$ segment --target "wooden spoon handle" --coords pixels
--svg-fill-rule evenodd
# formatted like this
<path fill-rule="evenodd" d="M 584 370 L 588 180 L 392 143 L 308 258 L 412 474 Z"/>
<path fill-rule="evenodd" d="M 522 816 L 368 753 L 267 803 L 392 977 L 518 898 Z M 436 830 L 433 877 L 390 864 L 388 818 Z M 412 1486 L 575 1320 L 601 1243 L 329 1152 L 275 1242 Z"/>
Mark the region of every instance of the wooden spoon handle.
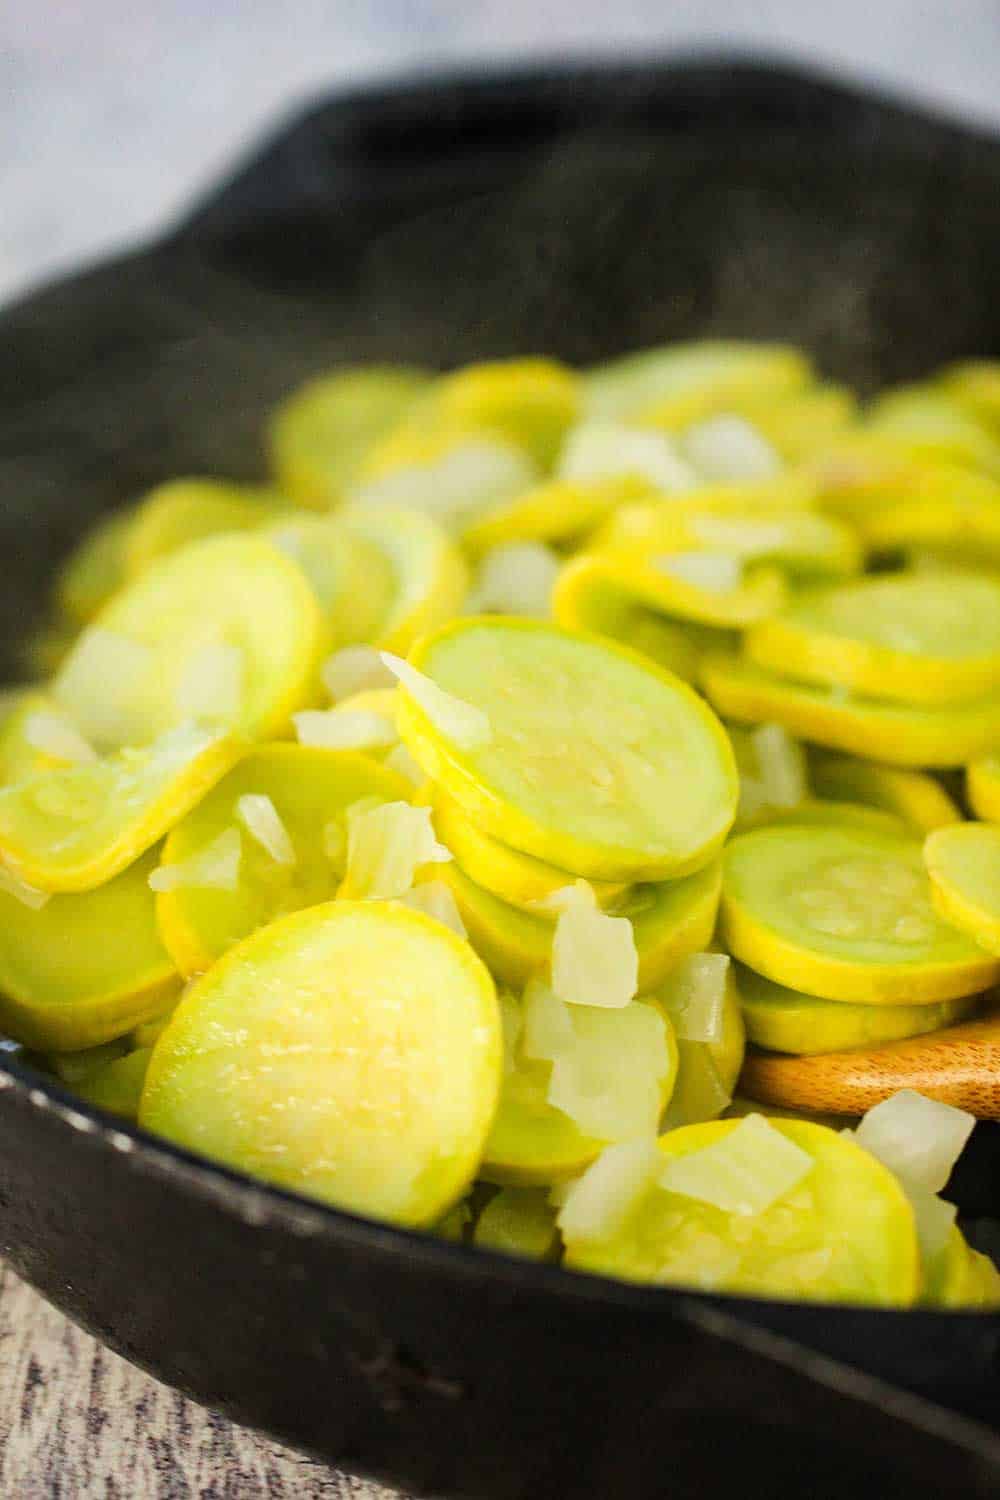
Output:
<path fill-rule="evenodd" d="M 814 1112 L 856 1116 L 905 1087 L 966 1110 L 983 1119 L 1000 1119 L 1000 1011 L 981 1019 L 884 1046 L 803 1057 L 754 1052 L 747 1054 L 740 1082 L 740 1091 L 760 1103 Z"/>

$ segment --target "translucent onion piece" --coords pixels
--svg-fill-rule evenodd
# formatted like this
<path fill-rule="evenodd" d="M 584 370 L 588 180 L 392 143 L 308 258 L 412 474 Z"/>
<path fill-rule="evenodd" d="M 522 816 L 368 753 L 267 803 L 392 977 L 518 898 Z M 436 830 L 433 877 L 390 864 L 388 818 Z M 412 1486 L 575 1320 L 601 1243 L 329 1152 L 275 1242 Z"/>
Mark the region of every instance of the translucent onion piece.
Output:
<path fill-rule="evenodd" d="M 473 1243 L 481 1247 L 543 1260 L 552 1250 L 556 1236 L 555 1215 L 542 1189 L 509 1187 L 501 1190 L 486 1206 L 480 1215 L 473 1234 Z"/>
<path fill-rule="evenodd" d="M 559 461 L 557 477 L 565 481 L 588 483 L 620 478 L 636 478 L 647 482 L 653 489 L 665 493 L 680 493 L 694 488 L 698 482 L 697 472 L 682 457 L 672 440 L 664 434 L 610 422 L 594 421 L 582 423 L 570 432 Z"/>
<path fill-rule="evenodd" d="M 398 738 L 394 724 L 383 715 L 363 710 L 335 709 L 327 710 L 305 710 L 294 714 L 292 718 L 299 743 L 310 747 L 334 750 L 377 750 L 396 745 Z"/>
<path fill-rule="evenodd" d="M 158 892 L 182 888 L 208 888 L 232 891 L 236 889 L 242 852 L 242 842 L 239 830 L 234 828 L 226 830 L 191 858 L 174 864 L 161 865 L 149 875 L 149 887 Z"/>
<path fill-rule="evenodd" d="M 687 429 L 680 440 L 680 447 L 684 457 L 705 479 L 722 483 L 758 481 L 776 476 L 783 467 L 776 450 L 750 422 L 735 413 L 723 413 L 697 423 Z"/>
<path fill-rule="evenodd" d="M 439 731 L 443 735 L 460 749 L 471 750 L 485 746 L 493 738 L 489 717 L 479 708 L 447 693 L 429 678 L 401 658 L 389 652 L 382 652 L 381 656 L 384 663 Z"/>
<path fill-rule="evenodd" d="M 808 778 L 806 757 L 803 748 L 781 725 L 770 723 L 762 725 L 751 731 L 750 737 L 760 773 L 760 784 L 765 805 L 780 807 L 795 807 L 808 796 Z"/>
<path fill-rule="evenodd" d="M 416 786 L 422 785 L 426 780 L 426 774 L 411 753 L 406 745 L 399 743 L 394 746 L 385 757 L 384 764 L 390 769 L 395 771 Z"/>
<path fill-rule="evenodd" d="M 925 1267 L 930 1265 L 944 1250 L 957 1217 L 957 1207 L 932 1193 L 915 1190 L 907 1194 L 913 1208 L 922 1261 Z"/>
<path fill-rule="evenodd" d="M 585 1135 L 600 1141 L 621 1141 L 656 1132 L 663 1104 L 663 1081 L 669 1072 L 670 1058 L 665 1018 L 655 1007 L 638 1001 L 624 1009 L 614 1011 L 575 1007 L 570 1011 L 574 1034 L 573 1045 L 555 1057 L 547 1091 L 548 1102 L 567 1115 Z"/>
<path fill-rule="evenodd" d="M 286 866 L 293 866 L 296 862 L 295 850 L 287 830 L 271 798 L 262 794 L 245 794 L 238 798 L 236 804 L 236 815 L 239 822 L 276 863 Z"/>
<path fill-rule="evenodd" d="M 412 888 L 416 872 L 425 865 L 451 860 L 451 854 L 435 839 L 430 809 L 399 802 L 370 805 L 367 800 L 348 809 L 348 842 L 346 874 L 339 895 L 353 899 L 392 899 L 401 897 Z"/>
<path fill-rule="evenodd" d="M 93 762 L 98 758 L 94 749 L 82 735 L 64 718 L 56 714 L 40 711 L 29 715 L 24 724 L 24 734 L 26 742 L 35 749 L 60 760 L 73 763 Z"/>
<path fill-rule="evenodd" d="M 41 910 L 51 898 L 50 893 L 39 889 L 23 881 L 4 863 L 0 862 L 0 892 L 9 895 L 32 910 Z"/>
<path fill-rule="evenodd" d="M 124 636 L 94 625 L 82 633 L 65 665 L 56 677 L 53 687 L 55 698 L 68 712 L 87 741 L 102 751 L 136 743 L 141 739 L 140 729 L 144 716 L 139 700 L 141 684 L 149 671 L 153 658 L 149 648 Z"/>
<path fill-rule="evenodd" d="M 380 653 L 371 645 L 357 644 L 344 647 L 334 653 L 324 663 L 321 669 L 322 680 L 334 703 L 363 691 L 376 690 L 394 687 L 396 679 L 383 662 Z"/>
<path fill-rule="evenodd" d="M 531 1060 L 550 1061 L 570 1050 L 575 1042 L 575 1034 L 569 1008 L 544 981 L 536 977 L 529 981 L 523 996 L 523 1033 L 522 1050 L 525 1057 Z"/>
<path fill-rule="evenodd" d="M 738 558 L 722 552 L 698 551 L 665 554 L 654 559 L 658 570 L 681 581 L 709 591 L 723 593 L 739 588 L 743 578 L 743 564 Z"/>
<path fill-rule="evenodd" d="M 192 652 L 185 664 L 175 695 L 175 706 L 180 714 L 197 722 L 216 724 L 230 724 L 238 718 L 242 700 L 245 666 L 243 652 L 238 646 L 222 642 L 208 643 Z"/>
<path fill-rule="evenodd" d="M 660 995 L 669 1012 L 678 1040 L 708 1043 L 721 1041 L 726 987 L 730 958 L 724 954 L 705 952 L 692 955 L 678 966 L 663 985 Z"/>
<path fill-rule="evenodd" d="M 748 1216 L 762 1213 L 797 1186 L 813 1170 L 813 1158 L 779 1132 L 762 1115 L 750 1114 L 723 1138 L 704 1149 L 670 1160 L 659 1178 L 660 1186 L 668 1191 L 711 1204 L 727 1212 Z"/>
<path fill-rule="evenodd" d="M 349 502 L 363 506 L 406 507 L 424 511 L 449 531 L 461 531 L 483 512 L 533 486 L 539 477 L 535 464 L 514 445 L 479 437 L 459 442 L 429 462 L 406 464 L 366 480 L 349 495 Z"/>
<path fill-rule="evenodd" d="M 628 1005 L 636 993 L 638 985 L 638 955 L 631 923 L 626 917 L 612 917 L 596 908 L 592 891 L 585 895 L 574 887 L 576 894 L 565 902 L 555 927 L 551 958 L 552 988 L 557 996 L 574 1005 L 620 1009 Z"/>
<path fill-rule="evenodd" d="M 497 613 L 532 617 L 549 618 L 552 590 L 561 565 L 560 560 L 552 549 L 539 542 L 519 542 L 496 546 L 486 553 L 481 562 L 475 584 L 466 607 L 471 613 Z"/>
<path fill-rule="evenodd" d="M 605 1149 L 566 1193 L 557 1216 L 557 1224 L 566 1240 L 575 1242 L 613 1238 L 656 1183 L 663 1168 L 663 1160 L 652 1136 L 611 1146 Z"/>
<path fill-rule="evenodd" d="M 975 1116 L 965 1111 L 927 1097 L 913 1090 L 904 1089 L 870 1109 L 862 1118 L 856 1129 L 857 1143 L 878 1159 L 895 1174 L 909 1194 L 916 1192 L 935 1194 L 942 1190 L 975 1125 Z"/>
<path fill-rule="evenodd" d="M 422 912 L 443 924 L 462 938 L 468 937 L 466 930 L 451 890 L 443 881 L 426 881 L 404 893 L 399 899 L 406 905 Z"/>

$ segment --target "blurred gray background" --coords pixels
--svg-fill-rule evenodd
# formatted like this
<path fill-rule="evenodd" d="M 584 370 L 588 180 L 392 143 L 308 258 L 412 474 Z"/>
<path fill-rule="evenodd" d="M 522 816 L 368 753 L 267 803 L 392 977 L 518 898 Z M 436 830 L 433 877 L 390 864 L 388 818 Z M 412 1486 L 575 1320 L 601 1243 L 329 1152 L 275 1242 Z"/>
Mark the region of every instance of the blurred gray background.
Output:
<path fill-rule="evenodd" d="M 638 56 L 684 47 L 766 50 L 877 81 L 1000 129 L 1000 0 L 639 0 L 213 0 L 0 0 L 0 302 L 76 263 L 90 260 L 150 235 L 221 171 L 255 134 L 303 99 L 329 87 L 415 68 L 431 70 L 462 62 L 611 53 Z"/>

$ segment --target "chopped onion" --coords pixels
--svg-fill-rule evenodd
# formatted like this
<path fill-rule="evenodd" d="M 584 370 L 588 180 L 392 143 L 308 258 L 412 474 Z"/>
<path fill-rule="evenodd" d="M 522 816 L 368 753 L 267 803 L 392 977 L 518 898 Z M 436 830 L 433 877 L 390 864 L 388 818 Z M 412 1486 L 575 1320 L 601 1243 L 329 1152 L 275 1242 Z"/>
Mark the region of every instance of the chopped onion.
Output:
<path fill-rule="evenodd" d="M 461 530 L 483 512 L 532 487 L 539 480 L 538 470 L 525 453 L 515 445 L 481 435 L 464 439 L 430 460 L 397 467 L 364 481 L 348 496 L 350 502 L 363 506 L 408 507 L 426 512 L 448 530 Z"/>
<path fill-rule="evenodd" d="M 366 800 L 348 809 L 348 847 L 346 872 L 340 895 L 356 899 L 392 899 L 401 897 L 412 888 L 416 872 L 426 864 L 449 861 L 452 856 L 435 838 L 430 809 L 403 802 L 380 803 L 373 806 Z"/>
<path fill-rule="evenodd" d="M 548 1102 L 568 1116 L 585 1135 L 601 1141 L 627 1140 L 656 1131 L 663 1105 L 663 1083 L 670 1070 L 671 1059 L 664 1016 L 653 1006 L 637 1000 L 622 1010 L 611 1011 L 573 1006 L 571 1018 L 574 1033 L 573 1044 L 554 1058 L 547 1093 Z"/>
<path fill-rule="evenodd" d="M 239 797 L 236 804 L 236 815 L 247 831 L 278 865 L 293 866 L 296 862 L 295 850 L 287 830 L 271 798 L 262 794 L 246 794 Z"/>
<path fill-rule="evenodd" d="M 68 720 L 57 714 L 41 711 L 29 715 L 25 722 L 24 731 L 25 740 L 33 748 L 62 761 L 77 763 L 89 763 L 98 760 L 95 750 Z"/>
<path fill-rule="evenodd" d="M 796 806 L 808 796 L 808 776 L 805 752 L 799 742 L 793 739 L 781 725 L 769 722 L 754 729 L 750 737 L 759 768 L 763 799 L 766 805 L 781 807 Z"/>
<path fill-rule="evenodd" d="M 681 963 L 668 978 L 661 989 L 661 997 L 667 1008 L 678 1040 L 703 1043 L 718 1042 L 722 1036 L 724 1006 L 730 958 L 724 954 L 705 952 L 692 955 Z"/>
<path fill-rule="evenodd" d="M 85 739 L 100 751 L 141 742 L 145 716 L 141 703 L 144 681 L 155 659 L 147 646 L 99 626 L 92 626 L 82 633 L 55 679 L 53 690 L 58 703 L 65 708 Z"/>
<path fill-rule="evenodd" d="M 207 888 L 233 891 L 237 887 L 242 850 L 241 836 L 238 829 L 232 828 L 226 830 L 209 844 L 188 859 L 171 864 L 162 864 L 149 875 L 149 887 L 158 893 L 184 888 Z"/>
<path fill-rule="evenodd" d="M 746 1216 L 761 1214 L 800 1184 L 814 1168 L 813 1158 L 787 1138 L 759 1114 L 750 1114 L 721 1139 L 698 1151 L 669 1160 L 659 1179 L 660 1186 L 667 1191 L 710 1204 L 727 1212 Z"/>
<path fill-rule="evenodd" d="M 467 938 L 467 933 L 451 890 L 443 881 L 427 881 L 413 887 L 398 898 L 404 904 L 433 918 L 462 938 Z"/>
<path fill-rule="evenodd" d="M 51 898 L 51 893 L 37 888 L 23 881 L 8 865 L 0 860 L 0 892 L 10 896 L 32 910 L 41 910 Z"/>
<path fill-rule="evenodd" d="M 481 1247 L 542 1260 L 552 1249 L 556 1234 L 555 1216 L 543 1190 L 537 1188 L 507 1187 L 496 1194 L 481 1212 L 473 1234 L 473 1243 Z"/>
<path fill-rule="evenodd" d="M 571 1185 L 562 1202 L 557 1218 L 557 1224 L 567 1242 L 593 1241 L 612 1238 L 619 1233 L 629 1217 L 655 1185 L 663 1167 L 663 1158 L 652 1136 L 608 1146 L 586 1171 Z"/>
<path fill-rule="evenodd" d="M 683 458 L 675 445 L 666 434 L 613 422 L 587 421 L 574 428 L 569 434 L 559 460 L 558 478 L 570 482 L 593 483 L 616 479 L 634 478 L 644 481 L 661 493 L 680 493 L 694 488 L 699 481 L 696 472 Z"/>
<path fill-rule="evenodd" d="M 416 786 L 422 785 L 427 778 L 423 769 L 415 759 L 405 744 L 397 743 L 385 757 L 384 764 Z"/>
<path fill-rule="evenodd" d="M 628 918 L 608 916 L 594 905 L 591 890 L 586 897 L 578 887 L 571 887 L 555 927 L 551 964 L 553 990 L 561 999 L 575 1005 L 620 1009 L 628 1005 L 636 993 L 638 985 L 638 957 L 632 925 Z"/>
<path fill-rule="evenodd" d="M 737 557 L 721 552 L 699 551 L 684 551 L 659 556 L 654 560 L 658 570 L 681 581 L 707 591 L 723 593 L 740 588 L 743 577 L 743 564 Z"/>
<path fill-rule="evenodd" d="M 913 1090 L 903 1089 L 873 1107 L 863 1116 L 856 1129 L 856 1142 L 889 1168 L 908 1191 L 936 1194 L 943 1189 L 975 1125 L 975 1117 L 968 1112 L 929 1098 Z"/>
<path fill-rule="evenodd" d="M 329 710 L 305 710 L 291 715 L 299 743 L 310 747 L 341 751 L 352 750 L 378 750 L 395 745 L 398 739 L 394 723 L 383 715 L 367 711 L 334 708 Z"/>
<path fill-rule="evenodd" d="M 377 690 L 395 687 L 395 679 L 383 662 L 377 649 L 367 644 L 357 644 L 344 647 L 334 653 L 324 663 L 321 669 L 323 683 L 335 703 L 362 691 Z"/>
<path fill-rule="evenodd" d="M 744 418 L 734 413 L 722 413 L 694 424 L 687 429 L 680 440 L 680 447 L 685 459 L 707 480 L 722 482 L 750 482 L 768 479 L 780 473 L 782 465 L 779 455 L 758 429 Z"/>
<path fill-rule="evenodd" d="M 957 1217 L 957 1207 L 935 1194 L 914 1189 L 907 1194 L 913 1209 L 922 1260 L 925 1267 L 935 1260 L 944 1250 Z"/>
<path fill-rule="evenodd" d="M 430 678 L 413 667 L 403 659 L 389 652 L 382 652 L 381 656 L 384 663 L 439 731 L 460 749 L 471 750 L 483 747 L 493 738 L 490 720 L 484 711 L 444 691 Z"/>
<path fill-rule="evenodd" d="M 522 542 L 499 545 L 488 551 L 482 558 L 474 587 L 466 606 L 469 613 L 498 613 L 531 617 L 549 618 L 552 591 L 560 569 L 560 560 L 552 549 L 539 542 Z"/>
<path fill-rule="evenodd" d="M 541 978 L 535 977 L 528 982 L 523 995 L 523 1035 L 522 1050 L 525 1057 L 531 1060 L 551 1061 L 570 1050 L 575 1042 L 575 1032 L 568 1007 Z"/>
<path fill-rule="evenodd" d="M 184 716 L 204 723 L 231 724 L 238 718 L 242 701 L 245 664 L 241 647 L 223 642 L 212 642 L 195 649 L 185 663 L 175 694 L 175 707 Z"/>

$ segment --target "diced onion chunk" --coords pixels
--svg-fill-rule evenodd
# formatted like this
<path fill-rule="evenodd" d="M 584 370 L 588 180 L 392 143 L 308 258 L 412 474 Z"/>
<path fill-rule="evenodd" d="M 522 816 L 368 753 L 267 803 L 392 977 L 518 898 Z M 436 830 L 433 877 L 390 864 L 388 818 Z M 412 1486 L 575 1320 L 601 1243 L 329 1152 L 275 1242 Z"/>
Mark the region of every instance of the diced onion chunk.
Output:
<path fill-rule="evenodd" d="M 936 1194 L 942 1190 L 975 1125 L 973 1114 L 905 1088 L 870 1109 L 862 1118 L 856 1130 L 856 1142 L 891 1170 L 907 1190 Z"/>
<path fill-rule="evenodd" d="M 782 466 L 777 452 L 756 428 L 744 418 L 734 413 L 722 413 L 694 424 L 682 435 L 680 446 L 684 457 L 706 480 L 737 483 L 765 480 L 778 475 Z"/>
<path fill-rule="evenodd" d="M 728 955 L 706 952 L 692 955 L 681 963 L 668 978 L 661 989 L 661 997 L 667 1008 L 678 1040 L 707 1043 L 721 1041 L 727 980 L 730 960 Z"/>
<path fill-rule="evenodd" d="M 191 653 L 182 672 L 175 695 L 175 707 L 183 717 L 210 724 L 231 724 L 238 718 L 242 700 L 245 665 L 241 647 L 223 642 L 213 642 L 199 647 Z"/>
<path fill-rule="evenodd" d="M 71 763 L 86 763 L 95 761 L 98 757 L 94 749 L 72 724 L 60 715 L 43 711 L 38 711 L 29 715 L 24 724 L 24 738 L 31 747 L 54 758 Z"/>
<path fill-rule="evenodd" d="M 364 481 L 349 497 L 350 502 L 363 506 L 385 506 L 410 508 L 424 511 L 449 531 L 459 531 L 487 510 L 532 487 L 538 481 L 538 471 L 527 455 L 514 445 L 479 435 L 462 440 L 430 460 L 399 466 Z"/>
<path fill-rule="evenodd" d="M 671 1066 L 666 1022 L 658 1008 L 637 1000 L 622 1010 L 572 1007 L 570 1013 L 574 1036 L 572 1044 L 554 1058 L 547 1093 L 548 1102 L 568 1116 L 586 1136 L 602 1141 L 624 1141 L 656 1131 L 663 1105 L 663 1084 Z"/>
<path fill-rule="evenodd" d="M 354 899 L 392 899 L 401 897 L 412 888 L 416 872 L 427 864 L 449 861 L 452 855 L 435 838 L 430 809 L 401 802 L 377 803 L 373 806 L 366 800 L 348 809 L 348 846 L 346 872 L 340 895 Z"/>
<path fill-rule="evenodd" d="M 481 561 L 474 587 L 466 606 L 470 613 L 497 613 L 521 616 L 547 618 L 550 613 L 552 591 L 560 568 L 560 561 L 552 549 L 539 542 L 522 542 L 499 545 L 487 552 Z"/>
<path fill-rule="evenodd" d="M 327 710 L 304 710 L 291 716 L 299 743 L 314 748 L 343 751 L 352 750 L 372 751 L 394 746 L 399 739 L 393 722 L 383 715 L 364 710 L 340 709 Z"/>
<path fill-rule="evenodd" d="M 793 807 L 802 802 L 808 794 L 807 766 L 804 748 L 780 725 L 768 722 L 751 731 L 751 741 L 759 769 L 761 793 L 765 805 L 777 807 Z"/>
<path fill-rule="evenodd" d="M 201 850 L 187 859 L 173 864 L 162 864 L 149 875 L 149 885 L 155 892 L 164 892 L 184 888 L 200 888 L 233 891 L 237 887 L 242 850 L 241 836 L 237 828 L 226 830 Z"/>
<path fill-rule="evenodd" d="M 471 750 L 484 747 L 493 738 L 490 720 L 484 711 L 444 691 L 430 678 L 413 667 L 403 659 L 389 652 L 381 652 L 384 663 L 439 731 L 460 749 Z"/>
<path fill-rule="evenodd" d="M 421 786 L 426 779 L 426 775 L 422 768 L 412 755 L 407 746 L 398 742 L 387 754 L 384 761 L 385 766 L 416 786 Z"/>
<path fill-rule="evenodd" d="M 413 887 L 398 898 L 404 904 L 429 916 L 463 938 L 467 936 L 466 930 L 450 887 L 442 881 L 427 881 Z"/>
<path fill-rule="evenodd" d="M 572 1048 L 575 1038 L 575 1034 L 568 1006 L 552 990 L 542 979 L 535 977 L 528 983 L 523 996 L 523 1033 L 522 1050 L 526 1058 L 533 1060 L 552 1061 Z"/>
<path fill-rule="evenodd" d="M 695 487 L 699 481 L 696 472 L 684 459 L 666 434 L 613 422 L 587 421 L 574 428 L 567 438 L 558 464 L 558 478 L 569 482 L 594 483 L 617 479 L 639 479 L 661 493 L 680 493 Z"/>
<path fill-rule="evenodd" d="M 710 1204 L 726 1212 L 748 1216 L 761 1214 L 800 1184 L 813 1169 L 813 1158 L 776 1129 L 761 1115 L 751 1113 L 721 1139 L 700 1150 L 668 1161 L 659 1179 L 660 1186 L 667 1191 Z"/>
<path fill-rule="evenodd" d="M 369 645 L 357 644 L 344 647 L 332 654 L 324 663 L 321 669 L 322 680 L 333 701 L 338 702 L 362 691 L 377 690 L 395 687 L 395 678 L 383 662 L 377 649 Z"/>
<path fill-rule="evenodd" d="M 576 1005 L 620 1009 L 628 1005 L 636 993 L 638 985 L 638 956 L 633 929 L 628 918 L 610 916 L 598 909 L 590 892 L 589 897 L 581 893 L 579 887 L 571 887 L 557 921 L 553 940 L 551 965 L 553 990 L 563 1000 Z"/>
<path fill-rule="evenodd" d="M 663 1166 L 663 1159 L 652 1136 L 608 1146 L 565 1194 L 557 1218 L 557 1223 L 567 1243 L 613 1238 L 656 1183 Z"/>
<path fill-rule="evenodd" d="M 699 551 L 684 551 L 656 557 L 656 567 L 662 572 L 683 582 L 710 592 L 724 593 L 740 588 L 743 576 L 743 564 L 737 557 L 721 552 Z"/>
<path fill-rule="evenodd" d="M 60 705 L 65 708 L 85 739 L 100 750 L 111 750 L 141 741 L 145 716 L 141 704 L 143 683 L 153 664 L 153 655 L 147 646 L 99 626 L 91 626 L 82 633 L 54 682 L 54 694 Z"/>
<path fill-rule="evenodd" d="M 296 854 L 288 831 L 270 797 L 263 794 L 244 794 L 238 798 L 236 805 L 236 815 L 239 822 L 276 863 L 287 867 L 296 864 Z"/>

